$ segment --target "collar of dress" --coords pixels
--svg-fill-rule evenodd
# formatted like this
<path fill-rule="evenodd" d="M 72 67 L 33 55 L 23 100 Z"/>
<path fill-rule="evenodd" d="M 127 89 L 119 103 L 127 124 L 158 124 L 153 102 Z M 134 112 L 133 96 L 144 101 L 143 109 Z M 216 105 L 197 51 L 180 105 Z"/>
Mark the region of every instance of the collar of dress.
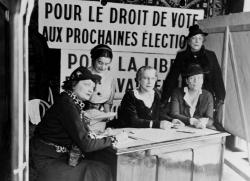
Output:
<path fill-rule="evenodd" d="M 73 99 L 74 103 L 79 106 L 82 111 L 85 106 L 84 102 L 78 98 L 76 94 L 74 92 L 70 91 L 65 91 L 67 94 L 69 96 Z"/>
<path fill-rule="evenodd" d="M 133 91 L 136 98 L 143 101 L 146 107 L 147 106 L 149 108 L 151 107 L 154 100 L 155 91 L 153 90 L 146 95 L 148 95 L 147 97 L 140 95 L 138 89 L 134 89 Z"/>
<path fill-rule="evenodd" d="M 195 107 L 196 106 L 198 99 L 200 95 L 201 93 L 202 95 L 202 89 L 200 89 L 197 93 L 195 98 L 197 99 L 196 103 L 195 104 L 195 105 L 192 105 L 191 101 L 191 97 L 188 91 L 188 87 L 184 87 L 184 99 L 189 106 L 191 107 Z"/>

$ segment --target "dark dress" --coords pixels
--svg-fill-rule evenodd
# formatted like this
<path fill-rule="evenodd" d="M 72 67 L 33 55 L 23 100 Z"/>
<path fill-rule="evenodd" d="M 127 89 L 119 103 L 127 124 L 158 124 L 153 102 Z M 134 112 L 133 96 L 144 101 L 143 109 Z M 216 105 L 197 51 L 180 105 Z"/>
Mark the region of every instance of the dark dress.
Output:
<path fill-rule="evenodd" d="M 156 91 L 155 90 L 154 100 L 151 107 L 149 108 L 146 106 L 142 100 L 136 98 L 133 90 L 131 90 L 126 92 L 121 102 L 121 104 L 118 111 L 118 118 L 121 123 L 122 123 L 123 127 L 130 127 L 145 128 L 149 128 L 150 124 L 150 121 L 154 121 L 152 127 L 155 128 L 159 128 L 160 126 L 160 118 L 161 120 L 160 114 L 161 110 L 160 105 L 160 94 Z"/>
<path fill-rule="evenodd" d="M 37 181 L 53 181 L 57 180 L 64 181 L 85 181 L 99 180 L 101 181 L 112 180 L 111 172 L 108 166 L 96 161 L 90 160 L 86 157 L 80 161 L 78 165 L 74 167 L 68 165 L 68 153 L 61 150 L 56 150 L 55 145 L 68 149 L 73 145 L 77 145 L 85 156 L 90 152 L 102 149 L 111 146 L 111 138 L 108 137 L 100 139 L 93 138 L 90 133 L 87 125 L 84 120 L 81 120 L 80 114 L 81 110 L 79 105 L 75 104 L 72 98 L 66 93 L 62 93 L 58 100 L 55 103 L 48 111 L 43 119 L 37 126 L 34 134 L 34 138 L 32 138 L 30 148 L 31 158 L 38 172 L 38 176 Z"/>
<path fill-rule="evenodd" d="M 184 99 L 184 94 L 185 96 L 184 89 L 185 88 L 176 88 L 173 92 L 172 96 L 171 97 L 171 105 L 170 116 L 176 119 L 178 119 L 185 123 L 185 125 L 189 125 L 189 119 L 191 118 L 190 113 L 190 107 L 186 102 Z M 213 102 L 213 98 L 210 92 L 207 91 L 203 89 L 201 94 L 200 94 L 193 117 L 197 119 L 205 117 L 210 119 L 213 120 L 213 110 L 214 106 Z"/>
<path fill-rule="evenodd" d="M 211 92 L 216 102 L 221 101 L 223 102 L 225 98 L 225 94 L 226 94 L 224 83 L 222 77 L 222 73 L 216 56 L 214 52 L 206 49 L 203 46 L 200 51 L 195 54 L 191 52 L 189 45 L 186 50 L 181 52 L 177 52 L 176 58 L 171 68 L 169 73 L 166 78 L 163 84 L 162 91 L 162 102 L 167 103 L 174 89 L 178 87 L 178 81 L 179 75 L 183 74 L 188 66 L 192 63 L 196 63 L 200 65 L 205 71 L 209 71 L 209 73 L 204 75 L 204 79 L 203 88 Z M 182 87 L 186 86 L 185 80 L 182 77 Z"/>

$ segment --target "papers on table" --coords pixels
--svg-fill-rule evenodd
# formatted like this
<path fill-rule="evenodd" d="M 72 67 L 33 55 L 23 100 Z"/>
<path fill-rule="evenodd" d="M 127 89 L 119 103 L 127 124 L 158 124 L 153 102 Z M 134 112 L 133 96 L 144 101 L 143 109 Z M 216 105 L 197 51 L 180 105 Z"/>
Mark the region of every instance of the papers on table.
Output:
<path fill-rule="evenodd" d="M 186 126 L 178 129 L 167 129 L 167 130 L 151 128 L 131 128 L 115 129 L 109 130 L 109 133 L 104 133 L 103 135 L 109 136 L 108 135 L 118 136 L 118 140 L 115 146 L 114 144 L 115 149 L 116 148 L 125 148 L 143 145 L 148 144 L 157 143 L 167 141 L 171 141 L 200 136 L 219 133 L 219 132 L 214 130 L 208 129 L 198 129 Z"/>
<path fill-rule="evenodd" d="M 197 136 L 200 136 L 210 134 L 217 133 L 219 132 L 214 130 L 208 129 L 199 129 L 188 127 L 182 127 L 184 128 L 176 129 L 169 129 L 165 130 L 161 129 L 145 128 L 137 129 L 133 130 L 133 135 L 131 135 L 135 138 L 146 140 L 154 142 L 158 142 L 175 140 L 185 138 Z"/>

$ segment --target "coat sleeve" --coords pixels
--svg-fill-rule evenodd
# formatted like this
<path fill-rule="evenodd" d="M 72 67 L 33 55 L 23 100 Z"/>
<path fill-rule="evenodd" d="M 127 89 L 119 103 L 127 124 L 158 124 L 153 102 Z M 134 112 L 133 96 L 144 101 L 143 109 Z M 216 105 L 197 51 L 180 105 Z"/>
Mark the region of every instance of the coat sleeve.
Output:
<path fill-rule="evenodd" d="M 215 95 L 216 99 L 216 101 L 219 101 L 220 100 L 224 102 L 225 96 L 226 94 L 224 82 L 222 76 L 222 72 L 216 56 L 214 52 L 212 52 L 213 58 L 212 56 L 212 60 L 214 60 L 212 64 L 213 64 L 212 71 L 213 71 L 212 73 L 213 79 L 212 81 Z"/>
<path fill-rule="evenodd" d="M 63 102 L 61 104 L 59 120 L 60 119 L 62 125 L 71 138 L 79 147 L 83 152 L 89 152 L 98 150 L 111 146 L 112 143 L 111 138 L 108 137 L 100 139 L 97 139 L 90 135 L 88 130 L 86 128 L 86 123 L 81 121 L 79 111 L 76 106 L 71 104 L 67 102 Z"/>
<path fill-rule="evenodd" d="M 213 98 L 212 94 L 209 92 L 208 91 L 206 95 L 207 99 L 207 109 L 206 109 L 204 117 L 207 117 L 211 119 L 209 120 L 213 120 L 214 105 Z"/>
<path fill-rule="evenodd" d="M 189 118 L 191 118 L 185 115 L 186 114 L 181 113 L 180 107 L 183 106 L 181 101 L 182 97 L 180 93 L 179 89 L 175 89 L 173 92 L 172 96 L 171 97 L 171 103 L 170 112 L 170 116 L 175 119 L 178 119 L 185 123 L 185 125 L 189 125 Z"/>
<path fill-rule="evenodd" d="M 181 70 L 181 65 L 182 57 L 180 53 L 178 53 L 175 58 L 174 62 L 170 68 L 169 74 L 166 77 L 166 78 L 163 83 L 162 90 L 162 96 L 161 101 L 162 103 L 166 103 L 168 102 L 173 90 L 177 87 L 178 87 L 178 78 L 180 74 Z"/>

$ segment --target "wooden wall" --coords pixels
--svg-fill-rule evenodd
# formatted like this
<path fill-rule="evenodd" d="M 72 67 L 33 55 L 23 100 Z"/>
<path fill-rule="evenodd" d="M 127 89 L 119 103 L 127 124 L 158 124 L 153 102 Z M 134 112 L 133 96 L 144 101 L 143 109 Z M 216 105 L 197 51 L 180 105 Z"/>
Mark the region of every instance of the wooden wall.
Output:
<path fill-rule="evenodd" d="M 249 49 L 250 45 L 250 12 L 246 13 L 239 13 L 223 16 L 212 18 L 200 21 L 199 24 L 206 29 L 209 33 L 206 43 L 207 48 L 215 51 L 222 67 L 225 77 L 226 90 L 225 113 L 224 125 L 227 131 L 228 131 L 234 135 L 250 140 L 249 132 L 250 128 L 250 98 L 249 94 L 250 90 L 250 53 Z"/>

